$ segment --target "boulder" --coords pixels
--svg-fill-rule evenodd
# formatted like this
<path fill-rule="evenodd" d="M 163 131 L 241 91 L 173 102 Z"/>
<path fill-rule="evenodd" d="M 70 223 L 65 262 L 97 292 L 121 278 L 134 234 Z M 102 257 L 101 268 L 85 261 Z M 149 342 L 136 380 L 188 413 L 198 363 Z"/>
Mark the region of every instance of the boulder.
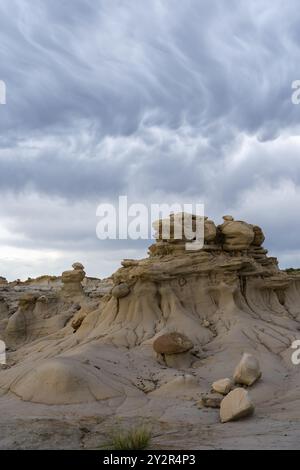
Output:
<path fill-rule="evenodd" d="M 223 395 L 227 395 L 231 390 L 233 385 L 231 379 L 227 378 L 223 378 L 225 379 L 220 379 L 216 381 L 212 384 L 212 390 Z"/>
<path fill-rule="evenodd" d="M 223 249 L 226 251 L 241 250 L 245 250 L 249 248 L 252 243 L 254 239 L 254 232 L 253 227 L 249 224 L 245 222 L 241 221 L 234 221 L 232 217 L 230 220 L 227 218 L 232 216 L 223 216 L 224 222 L 219 228 L 224 238 Z"/>
<path fill-rule="evenodd" d="M 183 353 L 193 348 L 193 343 L 184 335 L 180 333 L 174 332 L 170 332 L 172 333 L 167 333 L 160 336 L 154 341 L 153 346 L 156 353 L 163 354 L 174 354 Z"/>
<path fill-rule="evenodd" d="M 221 403 L 223 398 L 221 396 L 214 394 L 205 394 L 207 395 L 203 395 L 197 404 L 198 408 L 208 407 L 211 408 L 220 408 Z"/>
<path fill-rule="evenodd" d="M 111 294 L 116 298 L 121 298 L 126 296 L 130 293 L 130 289 L 128 285 L 125 283 L 119 283 L 121 284 L 117 285 L 112 289 Z"/>
<path fill-rule="evenodd" d="M 62 281 L 63 285 L 62 289 L 62 293 L 67 296 L 71 296 L 82 295 L 83 293 L 82 281 L 84 280 L 85 274 L 84 270 L 79 267 L 79 263 L 74 263 L 72 267 L 77 266 L 72 270 L 62 272 Z"/>
<path fill-rule="evenodd" d="M 237 366 L 234 372 L 234 379 L 235 383 L 250 386 L 260 378 L 262 374 L 260 370 L 259 362 L 252 354 L 244 353 L 241 360 Z"/>
<path fill-rule="evenodd" d="M 216 240 L 217 230 L 215 223 L 211 220 L 210 220 L 206 217 L 205 216 L 204 227 L 204 237 L 205 243 L 210 243 Z"/>
<path fill-rule="evenodd" d="M 254 405 L 249 396 L 248 391 L 242 388 L 237 388 L 232 391 L 221 401 L 220 410 L 220 418 L 222 423 L 237 420 L 244 417 L 248 416 L 252 414 L 254 410 Z"/>

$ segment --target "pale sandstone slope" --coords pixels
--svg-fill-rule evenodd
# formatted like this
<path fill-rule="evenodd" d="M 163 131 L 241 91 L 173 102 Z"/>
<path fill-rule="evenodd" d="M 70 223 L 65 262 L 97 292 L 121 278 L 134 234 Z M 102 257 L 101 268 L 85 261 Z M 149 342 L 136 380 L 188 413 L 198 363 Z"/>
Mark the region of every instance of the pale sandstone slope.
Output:
<path fill-rule="evenodd" d="M 110 280 L 91 291 L 81 286 L 85 276 L 82 264 L 75 263 L 73 271 L 62 273 L 62 285 L 43 291 L 20 293 L 17 309 L 9 315 L 9 306 L 15 300 L 6 285 L 0 304 L 0 332 L 8 346 L 8 368 L 0 372 L 1 401 L 13 396 L 28 402 L 50 405 L 84 404 L 101 402 L 106 403 L 111 413 L 135 413 L 139 416 L 160 416 L 171 404 L 170 399 L 178 400 L 177 409 L 163 419 L 181 421 L 180 405 L 184 409 L 187 400 L 191 403 L 209 390 L 212 383 L 223 377 L 232 377 L 235 367 L 244 352 L 252 353 L 259 361 L 263 376 L 250 392 L 257 407 L 279 400 L 295 403 L 300 400 L 299 369 L 291 361 L 291 342 L 300 336 L 300 275 L 294 274 L 289 275 L 279 270 L 276 259 L 267 257 L 267 251 L 261 246 L 265 238 L 260 228 L 225 216 L 223 224 L 217 228 L 211 220 L 205 220 L 205 245 L 201 251 L 185 251 L 185 240 L 176 240 L 171 236 L 164 238 L 160 231 L 160 224 L 156 224 L 157 242 L 149 248 L 150 257 L 142 260 L 124 260 L 121 267 Z M 160 335 L 177 331 L 193 342 L 193 348 L 181 354 L 157 355 L 151 345 Z M 195 408 L 194 414 L 201 420 L 201 412 Z"/>

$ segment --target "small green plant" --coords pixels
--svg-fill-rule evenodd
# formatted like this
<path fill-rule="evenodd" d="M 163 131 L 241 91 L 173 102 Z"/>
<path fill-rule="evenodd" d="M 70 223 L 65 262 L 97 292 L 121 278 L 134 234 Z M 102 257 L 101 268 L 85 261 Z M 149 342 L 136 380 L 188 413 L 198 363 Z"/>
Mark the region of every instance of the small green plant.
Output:
<path fill-rule="evenodd" d="M 147 449 L 150 443 L 152 435 L 150 430 L 145 428 L 144 426 L 140 426 L 129 430 L 122 430 L 112 434 L 110 438 L 109 447 L 113 450 L 140 450 Z"/>

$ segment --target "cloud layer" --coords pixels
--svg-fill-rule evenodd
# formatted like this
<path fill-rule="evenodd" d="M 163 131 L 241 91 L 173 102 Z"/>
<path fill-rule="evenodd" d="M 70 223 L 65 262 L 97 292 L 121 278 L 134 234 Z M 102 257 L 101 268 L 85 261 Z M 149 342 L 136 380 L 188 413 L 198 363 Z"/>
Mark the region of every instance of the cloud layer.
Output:
<path fill-rule="evenodd" d="M 97 205 L 102 202 L 115 202 L 120 194 L 127 194 L 132 202 L 205 202 L 207 214 L 219 221 L 223 213 L 231 212 L 236 216 L 263 225 L 267 235 L 266 247 L 281 259 L 283 265 L 300 265 L 300 252 L 297 237 L 300 227 L 297 216 L 300 199 L 300 107 L 291 103 L 291 83 L 299 77 L 299 32 L 300 12 L 296 0 L 288 2 L 187 0 L 175 3 L 170 0 L 153 0 L 147 3 L 134 0 L 91 1 L 85 0 L 64 1 L 12 0 L 0 9 L 0 40 L 1 78 L 7 85 L 7 104 L 0 107 L 0 214 L 1 274 L 11 278 L 60 271 L 77 259 L 86 263 L 89 275 L 105 276 L 115 269 L 123 256 L 144 256 L 147 243 L 100 242 L 95 235 Z"/>

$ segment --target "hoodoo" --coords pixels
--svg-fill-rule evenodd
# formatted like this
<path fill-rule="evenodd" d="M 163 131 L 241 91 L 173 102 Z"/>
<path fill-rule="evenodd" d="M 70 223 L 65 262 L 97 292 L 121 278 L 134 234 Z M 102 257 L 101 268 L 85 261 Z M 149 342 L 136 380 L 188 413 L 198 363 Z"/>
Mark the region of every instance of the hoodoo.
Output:
<path fill-rule="evenodd" d="M 277 259 L 269 256 L 267 251 L 262 245 L 265 239 L 262 228 L 224 215 L 223 224 L 217 225 L 206 217 L 204 221 L 204 244 L 201 250 L 188 252 L 185 248 L 186 239 L 177 239 L 171 234 L 181 215 L 174 215 L 170 220 L 172 229 L 168 239 L 161 229 L 161 221 L 155 223 L 156 241 L 149 249 L 149 257 L 139 260 L 124 260 L 121 267 L 110 278 L 103 281 L 87 279 L 82 264 L 74 263 L 73 270 L 64 272 L 61 278 L 42 284 L 33 280 L 26 284 L 0 286 L 0 334 L 11 348 L 7 353 L 7 367 L 0 371 L 1 400 L 11 399 L 47 405 L 73 405 L 97 402 L 97 410 L 110 415 L 134 414 L 138 407 L 138 417 L 150 415 L 159 421 L 164 412 L 167 421 L 187 417 L 200 423 L 206 414 L 195 405 L 213 386 L 216 402 L 227 400 L 222 407 L 222 422 L 244 415 L 235 400 L 239 393 L 230 390 L 243 384 L 247 389 L 256 412 L 253 419 L 273 400 L 287 400 L 292 389 L 295 398 L 300 399 L 299 371 L 291 362 L 291 345 L 300 326 L 300 276 L 297 272 L 288 274 L 279 269 Z M 220 419 L 217 411 L 209 409 L 216 421 Z"/>

